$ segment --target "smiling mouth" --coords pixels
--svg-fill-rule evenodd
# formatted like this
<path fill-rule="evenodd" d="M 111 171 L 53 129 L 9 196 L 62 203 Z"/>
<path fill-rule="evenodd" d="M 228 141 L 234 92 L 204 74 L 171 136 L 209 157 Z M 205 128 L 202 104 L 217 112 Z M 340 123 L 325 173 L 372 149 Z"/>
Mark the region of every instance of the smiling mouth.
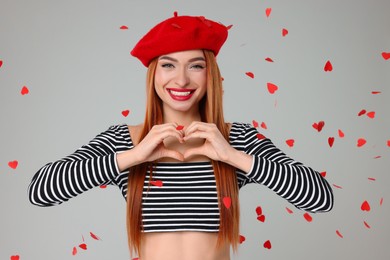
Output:
<path fill-rule="evenodd" d="M 169 90 L 169 91 L 172 95 L 179 96 L 186 96 L 190 95 L 193 91 L 179 91 Z"/>
<path fill-rule="evenodd" d="M 167 89 L 170 95 L 174 100 L 183 101 L 187 100 L 191 98 L 193 93 L 195 92 L 195 90 L 181 89 Z"/>

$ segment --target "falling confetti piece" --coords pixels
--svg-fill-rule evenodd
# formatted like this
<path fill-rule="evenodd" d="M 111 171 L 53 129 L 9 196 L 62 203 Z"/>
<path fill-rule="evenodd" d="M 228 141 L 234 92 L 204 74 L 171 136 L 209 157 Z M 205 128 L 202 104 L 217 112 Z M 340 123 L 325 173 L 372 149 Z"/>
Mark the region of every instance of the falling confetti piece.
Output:
<path fill-rule="evenodd" d="M 234 25 L 230 25 L 226 26 L 227 30 L 230 30 L 233 26 Z"/>
<path fill-rule="evenodd" d="M 259 125 L 257 121 L 253 120 L 252 119 L 252 123 L 254 128 L 258 128 Z"/>
<path fill-rule="evenodd" d="M 163 182 L 160 180 L 156 180 L 154 181 L 150 181 L 151 184 L 158 187 L 162 187 L 163 186 Z"/>
<path fill-rule="evenodd" d="M 246 72 L 245 74 L 249 77 L 253 79 L 254 77 L 254 73 L 250 72 Z"/>
<path fill-rule="evenodd" d="M 320 173 L 323 178 L 327 177 L 326 176 L 326 171 L 324 171 Z"/>
<path fill-rule="evenodd" d="M 176 128 L 176 130 L 180 131 L 184 129 L 184 126 L 182 125 L 178 125 Z"/>
<path fill-rule="evenodd" d="M 368 180 L 372 181 L 376 181 L 376 179 L 372 177 L 369 177 Z"/>
<path fill-rule="evenodd" d="M 340 189 L 342 189 L 342 187 L 338 185 L 334 184 L 333 185 L 334 187 Z"/>
<path fill-rule="evenodd" d="M 336 229 L 336 234 L 341 238 L 343 238 L 343 236 L 338 229 L 337 231 Z"/>
<path fill-rule="evenodd" d="M 241 235 L 239 235 L 239 243 L 241 244 L 246 240 L 245 236 Z"/>
<path fill-rule="evenodd" d="M 259 221 L 264 223 L 265 221 L 265 215 L 260 215 L 257 217 L 257 221 L 258 219 Z"/>
<path fill-rule="evenodd" d="M 77 254 L 77 248 L 75 247 L 73 247 L 72 254 L 73 256 Z"/>
<path fill-rule="evenodd" d="M 129 115 L 130 111 L 128 110 L 124 110 L 121 112 L 124 117 L 127 117 Z"/>
<path fill-rule="evenodd" d="M 382 157 L 381 156 L 375 156 L 374 159 L 378 159 Z"/>
<path fill-rule="evenodd" d="M 369 212 L 371 208 L 369 203 L 366 201 L 364 201 L 361 206 L 361 210 L 364 211 L 365 211 Z"/>
<path fill-rule="evenodd" d="M 261 140 L 267 138 L 265 136 L 259 133 L 257 134 L 256 135 L 257 139 Z"/>
<path fill-rule="evenodd" d="M 1 61 L 0 59 L 0 69 L 2 67 L 3 63 L 2 59 Z"/>
<path fill-rule="evenodd" d="M 8 162 L 8 166 L 13 169 L 16 169 L 18 165 L 18 161 L 15 160 L 13 161 Z"/>
<path fill-rule="evenodd" d="M 93 239 L 97 240 L 101 240 L 98 236 L 91 232 L 90 231 L 90 235 Z"/>
<path fill-rule="evenodd" d="M 23 86 L 21 90 L 21 94 L 24 95 L 29 94 L 29 89 L 25 86 Z"/>
<path fill-rule="evenodd" d="M 271 13 L 272 9 L 273 8 L 266 8 L 265 13 L 266 13 L 266 17 L 269 17 Z"/>
<path fill-rule="evenodd" d="M 287 207 L 286 206 L 286 210 L 289 214 L 293 214 L 293 211 Z"/>
<path fill-rule="evenodd" d="M 229 209 L 231 206 L 231 198 L 229 197 L 224 197 L 223 199 L 223 203 L 226 208 Z"/>
<path fill-rule="evenodd" d="M 381 94 L 381 91 L 372 91 L 371 93 L 375 95 L 377 94 Z"/>
<path fill-rule="evenodd" d="M 257 206 L 255 210 L 257 215 L 262 215 L 262 209 L 259 205 L 258 208 Z"/>
<path fill-rule="evenodd" d="M 269 249 L 273 248 L 272 247 L 270 240 L 266 240 L 268 241 L 265 241 L 263 245 L 265 247 L 263 248 Z"/>
<path fill-rule="evenodd" d="M 272 59 L 268 57 L 264 59 L 269 62 L 274 62 L 273 59 Z"/>
<path fill-rule="evenodd" d="M 14 255 L 10 257 L 10 260 L 19 260 L 20 258 L 20 256 L 18 255 Z"/>
<path fill-rule="evenodd" d="M 303 215 L 307 222 L 312 222 L 312 218 L 310 214 L 306 212 L 304 215 Z"/>
<path fill-rule="evenodd" d="M 343 131 L 339 129 L 338 132 L 338 136 L 341 138 L 343 138 L 345 135 Z"/>
<path fill-rule="evenodd" d="M 123 25 L 119 28 L 122 30 L 127 30 L 128 28 L 128 26 Z"/>
<path fill-rule="evenodd" d="M 80 248 L 84 250 L 87 250 L 87 244 L 83 243 L 79 245 Z"/>
<path fill-rule="evenodd" d="M 318 123 L 314 122 L 316 123 L 313 123 L 312 127 L 318 131 L 318 132 L 322 132 L 321 131 L 323 128 L 325 124 L 325 122 L 323 121 L 319 121 Z"/>
<path fill-rule="evenodd" d="M 267 129 L 267 126 L 264 121 L 263 123 L 262 121 L 261 126 L 263 129 Z"/>
<path fill-rule="evenodd" d="M 365 221 L 364 220 L 364 225 L 369 229 L 372 227 Z"/>
<path fill-rule="evenodd" d="M 334 137 L 329 137 L 328 139 L 328 143 L 330 147 L 332 147 L 334 143 L 334 139 L 335 141 Z"/>
<path fill-rule="evenodd" d="M 288 30 L 284 28 L 282 30 L 282 36 L 284 37 L 288 34 Z"/>
<path fill-rule="evenodd" d="M 267 83 L 267 87 L 270 94 L 274 94 L 278 89 L 278 86 L 272 83 Z"/>
<path fill-rule="evenodd" d="M 295 140 L 293 139 L 288 139 L 287 141 L 286 139 L 286 143 L 289 147 L 293 147 L 295 142 Z"/>
<path fill-rule="evenodd" d="M 383 202 L 383 198 L 381 198 L 380 201 L 380 206 L 382 206 Z"/>
<path fill-rule="evenodd" d="M 366 110 L 364 109 L 362 110 L 358 113 L 358 116 L 362 116 L 362 115 L 366 114 Z"/>
<path fill-rule="evenodd" d="M 389 146 L 390 148 L 390 139 L 388 140 L 387 141 L 387 146 Z"/>
<path fill-rule="evenodd" d="M 390 59 L 390 53 L 388 52 L 382 52 L 382 57 L 386 60 Z"/>
<path fill-rule="evenodd" d="M 359 138 L 357 141 L 357 146 L 360 147 L 364 146 L 365 145 L 367 141 L 363 138 Z"/>
<path fill-rule="evenodd" d="M 333 68 L 332 63 L 328 60 L 325 65 L 324 67 L 324 71 L 327 72 L 329 72 L 333 70 Z"/>
<path fill-rule="evenodd" d="M 107 188 L 107 185 L 101 185 L 99 186 L 102 190 L 103 189 Z"/>
<path fill-rule="evenodd" d="M 372 119 L 375 118 L 375 111 L 370 111 L 372 112 L 368 112 L 367 115 L 368 117 Z"/>

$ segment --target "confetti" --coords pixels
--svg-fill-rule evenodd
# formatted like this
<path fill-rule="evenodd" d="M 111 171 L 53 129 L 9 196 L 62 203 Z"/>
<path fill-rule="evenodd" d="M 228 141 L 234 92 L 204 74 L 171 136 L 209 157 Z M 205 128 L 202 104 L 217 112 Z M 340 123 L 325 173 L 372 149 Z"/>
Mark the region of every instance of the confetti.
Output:
<path fill-rule="evenodd" d="M 336 229 L 336 234 L 341 238 L 343 238 L 343 236 L 338 229 L 337 231 Z"/>
<path fill-rule="evenodd" d="M 107 185 L 101 185 L 99 186 L 102 190 L 103 189 L 107 188 Z"/>
<path fill-rule="evenodd" d="M 324 171 L 320 173 L 323 178 L 327 177 L 326 176 L 326 171 Z"/>
<path fill-rule="evenodd" d="M 372 181 L 376 181 L 376 179 L 372 177 L 369 177 L 368 180 Z"/>
<path fill-rule="evenodd" d="M 77 254 L 77 248 L 75 247 L 73 247 L 72 254 L 73 256 Z"/>
<path fill-rule="evenodd" d="M 12 255 L 10 258 L 10 260 L 19 260 L 20 258 L 20 256 L 18 255 Z"/>
<path fill-rule="evenodd" d="M 23 86 L 21 90 L 21 94 L 24 95 L 29 94 L 29 89 L 25 86 Z"/>
<path fill-rule="evenodd" d="M 18 161 L 16 160 L 8 162 L 8 166 L 13 169 L 16 169 L 18 165 Z"/>
<path fill-rule="evenodd" d="M 273 59 L 272 59 L 268 57 L 264 59 L 269 62 L 274 62 Z"/>
<path fill-rule="evenodd" d="M 376 115 L 375 111 L 370 111 L 372 112 L 368 112 L 367 115 L 367 116 L 372 119 L 375 118 L 375 113 Z"/>
<path fill-rule="evenodd" d="M 338 185 L 334 184 L 333 185 L 334 187 L 340 189 L 342 189 L 342 187 Z"/>
<path fill-rule="evenodd" d="M 264 121 L 263 123 L 262 121 L 261 126 L 263 129 L 267 129 L 267 126 Z"/>
<path fill-rule="evenodd" d="M 366 110 L 364 109 L 362 109 L 358 114 L 358 116 L 362 116 L 362 115 L 366 114 Z"/>
<path fill-rule="evenodd" d="M 265 13 L 266 13 L 266 17 L 269 17 L 271 13 L 272 9 L 273 8 L 266 8 Z"/>
<path fill-rule="evenodd" d="M 388 140 L 387 141 L 387 146 L 390 147 L 390 139 Z"/>
<path fill-rule="evenodd" d="M 127 117 L 129 115 L 130 111 L 128 110 L 124 110 L 121 112 L 124 117 Z"/>
<path fill-rule="evenodd" d="M 374 159 L 378 159 L 382 157 L 381 156 L 375 156 Z"/>
<path fill-rule="evenodd" d="M 267 138 L 263 135 L 259 133 L 257 134 L 256 135 L 257 139 L 260 140 Z"/>
<path fill-rule="evenodd" d="M 239 243 L 241 244 L 246 240 L 245 236 L 241 235 L 239 235 Z"/>
<path fill-rule="evenodd" d="M 361 210 L 364 211 L 365 211 L 369 212 L 371 208 L 369 203 L 366 201 L 364 201 L 361 206 Z"/>
<path fill-rule="evenodd" d="M 252 119 L 252 123 L 254 128 L 258 128 L 259 125 L 257 121 L 253 120 Z"/>
<path fill-rule="evenodd" d="M 284 28 L 282 30 L 282 36 L 284 37 L 288 34 L 288 30 Z"/>
<path fill-rule="evenodd" d="M 233 26 L 234 25 L 230 25 L 226 26 L 227 30 L 230 30 Z"/>
<path fill-rule="evenodd" d="M 288 139 L 287 141 L 286 139 L 286 143 L 289 147 L 293 147 L 295 142 L 295 140 L 293 139 Z"/>
<path fill-rule="evenodd" d="M 338 131 L 338 135 L 341 139 L 342 138 L 345 136 L 344 132 L 340 129 Z"/>
<path fill-rule="evenodd" d="M 330 147 L 332 147 L 334 143 L 334 139 L 335 141 L 334 137 L 329 137 L 328 139 L 328 143 Z"/>
<path fill-rule="evenodd" d="M 278 86 L 274 84 L 269 82 L 268 84 L 267 82 L 267 87 L 270 94 L 274 94 L 278 89 Z"/>
<path fill-rule="evenodd" d="M 3 63 L 2 59 L 1 61 L 0 59 L 0 69 L 2 67 Z"/>
<path fill-rule="evenodd" d="M 364 146 L 365 145 L 367 141 L 363 138 L 359 138 L 357 141 L 357 146 L 360 147 Z"/>
<path fill-rule="evenodd" d="M 269 249 L 273 248 L 272 247 L 270 240 L 266 240 L 268 241 L 265 241 L 263 245 L 265 247 L 263 248 Z"/>
<path fill-rule="evenodd" d="M 312 222 L 312 218 L 310 214 L 306 212 L 307 213 L 303 213 L 305 214 L 303 215 L 307 222 Z"/>
<path fill-rule="evenodd" d="M 365 221 L 364 220 L 364 225 L 369 229 L 372 227 Z"/>
<path fill-rule="evenodd" d="M 324 67 L 324 71 L 327 72 L 329 72 L 333 70 L 333 68 L 332 63 L 328 60 L 325 65 Z"/>
<path fill-rule="evenodd" d="M 101 240 L 98 236 L 91 232 L 90 231 L 90 235 L 93 239 L 97 240 Z"/>
<path fill-rule="evenodd" d="M 87 250 L 87 244 L 83 243 L 79 245 L 80 248 L 84 250 Z"/>
<path fill-rule="evenodd" d="M 162 187 L 163 186 L 163 182 L 160 180 L 156 180 L 154 181 L 150 181 L 150 185 L 151 184 L 158 187 Z"/>
<path fill-rule="evenodd" d="M 380 206 L 382 206 L 383 202 L 383 198 L 381 198 L 380 201 Z"/>
<path fill-rule="evenodd" d="M 293 214 L 293 211 L 287 207 L 286 206 L 286 210 L 289 214 Z"/>
<path fill-rule="evenodd" d="M 231 206 L 231 198 L 229 197 L 224 197 L 223 199 L 223 203 L 226 208 L 229 209 Z"/>
<path fill-rule="evenodd" d="M 254 73 L 250 72 L 246 72 L 245 74 L 249 77 L 253 79 L 254 77 Z"/>
<path fill-rule="evenodd" d="M 176 130 L 180 131 L 184 129 L 184 126 L 182 125 L 178 125 L 176 128 Z"/>
<path fill-rule="evenodd" d="M 390 59 L 390 53 L 388 52 L 382 52 L 382 57 L 386 60 Z"/>
<path fill-rule="evenodd" d="M 321 131 L 323 128 L 325 124 L 325 122 L 323 121 L 319 121 L 318 123 L 314 122 L 316 123 L 313 123 L 312 127 L 318 131 L 318 132 L 322 132 Z"/>
<path fill-rule="evenodd" d="M 260 215 L 257 217 L 257 221 L 258 219 L 259 221 L 264 223 L 265 221 L 265 215 Z"/>
<path fill-rule="evenodd" d="M 262 209 L 259 205 L 257 208 L 256 206 L 257 220 L 259 220 L 261 222 L 265 222 L 265 215 L 263 215 L 262 210 Z"/>
<path fill-rule="evenodd" d="M 381 94 L 381 91 L 372 91 L 371 93 L 375 95 L 377 94 Z"/>
<path fill-rule="evenodd" d="M 124 25 L 123 25 L 119 27 L 121 28 L 119 29 L 124 30 L 128 30 L 128 26 Z"/>

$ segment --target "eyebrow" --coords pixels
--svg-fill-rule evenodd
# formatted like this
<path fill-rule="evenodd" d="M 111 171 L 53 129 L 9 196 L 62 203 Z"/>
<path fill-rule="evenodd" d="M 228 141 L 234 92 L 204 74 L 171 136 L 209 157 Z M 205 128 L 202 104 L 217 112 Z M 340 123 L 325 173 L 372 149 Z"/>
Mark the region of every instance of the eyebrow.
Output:
<path fill-rule="evenodd" d="M 189 58 L 188 62 L 203 61 L 205 61 L 205 58 L 203 57 L 195 57 L 190 59 Z M 158 59 L 160 60 L 164 59 L 169 60 L 174 62 L 178 62 L 178 60 L 169 56 L 162 56 Z"/>

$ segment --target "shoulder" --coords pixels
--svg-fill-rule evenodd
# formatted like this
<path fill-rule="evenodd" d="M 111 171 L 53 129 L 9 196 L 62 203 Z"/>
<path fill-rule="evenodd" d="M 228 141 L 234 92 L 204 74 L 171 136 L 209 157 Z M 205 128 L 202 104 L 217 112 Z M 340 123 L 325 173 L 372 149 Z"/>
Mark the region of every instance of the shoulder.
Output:
<path fill-rule="evenodd" d="M 233 137 L 244 134 L 244 135 L 247 133 L 258 133 L 257 129 L 252 125 L 248 123 L 238 122 L 233 122 L 228 124 L 230 124 L 230 136 Z"/>

